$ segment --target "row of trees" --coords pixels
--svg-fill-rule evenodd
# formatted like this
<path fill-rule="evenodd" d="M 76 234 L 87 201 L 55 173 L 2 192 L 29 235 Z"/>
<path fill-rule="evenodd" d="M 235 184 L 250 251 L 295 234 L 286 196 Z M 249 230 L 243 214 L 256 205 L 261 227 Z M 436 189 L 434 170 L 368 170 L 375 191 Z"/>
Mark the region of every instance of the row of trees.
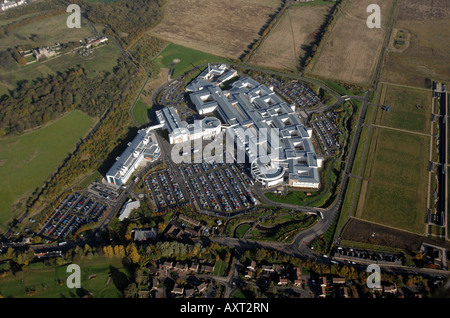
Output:
<path fill-rule="evenodd" d="M 143 66 L 150 71 L 155 72 L 156 68 L 153 62 L 153 58 L 168 44 L 168 42 L 159 38 L 145 34 L 131 47 L 130 51 L 133 57 Z"/>
<path fill-rule="evenodd" d="M 302 71 L 308 67 L 316 53 L 318 48 L 320 45 L 328 35 L 333 25 L 336 18 L 336 13 L 338 12 L 337 8 L 342 2 L 337 2 L 330 10 L 326 17 L 324 22 L 316 33 L 312 42 L 308 45 L 303 45 L 302 48 L 305 52 L 305 54 L 299 58 L 298 71 Z"/>
<path fill-rule="evenodd" d="M 162 7 L 166 2 L 166 0 L 137 0 L 119 1 L 107 3 L 92 3 L 86 0 L 79 1 L 81 7 L 86 9 L 88 17 L 92 22 L 106 25 L 105 34 L 120 39 L 124 48 L 132 44 L 148 29 L 158 24 L 162 17 Z"/>
<path fill-rule="evenodd" d="M 265 37 L 276 24 L 289 6 L 288 2 L 286 0 L 282 0 L 281 6 L 276 13 L 271 16 L 266 24 L 262 28 L 260 32 L 260 36 L 252 43 L 248 45 L 248 49 L 244 51 L 244 52 L 239 58 L 243 63 L 247 62 L 251 58 L 253 54 L 258 48 L 262 42 Z"/>

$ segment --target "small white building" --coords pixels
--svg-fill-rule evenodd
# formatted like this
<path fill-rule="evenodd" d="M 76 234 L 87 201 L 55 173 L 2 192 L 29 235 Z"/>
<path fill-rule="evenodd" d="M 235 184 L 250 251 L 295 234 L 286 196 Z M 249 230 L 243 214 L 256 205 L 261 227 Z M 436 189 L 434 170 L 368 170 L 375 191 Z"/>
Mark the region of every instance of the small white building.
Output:
<path fill-rule="evenodd" d="M 136 209 L 140 207 L 140 202 L 139 200 L 135 201 L 133 201 L 130 199 L 129 201 L 125 203 L 122 209 L 119 214 L 119 220 L 122 221 L 127 218 L 128 218 L 132 210 Z"/>

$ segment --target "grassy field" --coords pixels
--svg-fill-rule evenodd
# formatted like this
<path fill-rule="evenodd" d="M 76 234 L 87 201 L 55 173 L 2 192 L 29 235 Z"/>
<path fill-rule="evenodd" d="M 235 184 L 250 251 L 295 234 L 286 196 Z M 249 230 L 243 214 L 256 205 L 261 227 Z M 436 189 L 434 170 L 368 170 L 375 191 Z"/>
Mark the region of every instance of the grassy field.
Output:
<path fill-rule="evenodd" d="M 148 111 L 152 108 L 141 100 L 143 99 L 141 97 L 136 104 L 133 110 L 133 114 L 138 124 L 138 125 L 142 125 L 148 123 L 149 120 L 148 115 Z"/>
<path fill-rule="evenodd" d="M 86 133 L 93 123 L 94 119 L 79 111 L 74 111 L 44 127 L 24 134 L 20 136 L 13 136 L 0 139 L 0 174 L 2 177 L 0 181 L 0 225 L 2 228 L 9 219 L 13 217 L 11 208 L 14 203 L 24 203 L 27 196 L 46 179 L 49 175 L 67 155 L 73 148 L 78 140 Z"/>
<path fill-rule="evenodd" d="M 154 35 L 174 43 L 212 54 L 232 58 L 238 58 L 252 41 L 258 37 L 258 33 L 268 21 L 270 15 L 274 13 L 281 4 L 281 0 L 250 0 L 246 1 L 234 0 L 217 0 L 212 2 L 207 0 L 169 0 L 165 7 L 164 20 L 149 32 Z"/>
<path fill-rule="evenodd" d="M 5 277 L 0 278 L 0 293 L 6 298 L 78 298 L 84 294 L 91 293 L 94 298 L 118 298 L 122 297 L 122 292 L 128 283 L 128 274 L 119 258 L 110 258 L 95 256 L 91 259 L 82 259 L 77 262 L 81 269 L 81 289 L 69 289 L 66 284 L 67 279 L 71 273 L 66 272 L 68 264 L 59 266 L 46 266 L 41 263 L 31 264 L 25 271 L 18 272 L 14 275 L 10 274 Z M 34 288 L 37 292 L 34 296 L 28 296 L 26 291 L 28 287 L 30 289 Z"/>
<path fill-rule="evenodd" d="M 377 115 L 375 121 L 376 124 L 411 131 L 425 133 L 430 133 L 431 125 L 431 114 L 432 110 L 431 97 L 431 91 L 420 90 L 416 90 L 408 88 L 388 85 L 390 86 L 384 85 L 385 91 L 383 105 L 390 105 L 390 112 L 377 110 Z"/>
<path fill-rule="evenodd" d="M 171 76 L 173 79 L 181 75 L 185 72 L 193 68 L 198 65 L 203 64 L 210 62 L 212 63 L 217 62 L 230 62 L 227 59 L 185 47 L 172 43 L 167 46 L 154 60 L 158 66 L 162 68 L 169 69 L 171 65 L 175 59 L 179 59 L 181 62 L 174 64 L 173 69 Z"/>
<path fill-rule="evenodd" d="M 361 218 L 417 233 L 423 233 L 425 224 L 428 175 L 427 176 L 429 145 L 429 137 L 386 129 L 376 128 L 373 133 L 371 149 L 368 155 L 368 162 L 365 177 L 369 179 L 366 194 L 361 194 L 360 199 L 365 201 L 358 203 L 363 205 Z"/>
<path fill-rule="evenodd" d="M 0 43 L 0 50 L 4 50 L 20 45 L 29 45 L 36 47 L 47 45 L 52 45 L 56 43 L 75 41 L 89 37 L 93 35 L 92 30 L 88 24 L 82 18 L 82 23 L 81 28 L 68 29 L 66 22 L 71 13 L 66 13 L 61 15 L 51 17 L 32 23 L 24 25 L 13 30 L 7 36 L 3 37 Z M 33 40 L 30 36 L 35 33 L 38 36 Z"/>
<path fill-rule="evenodd" d="M 251 59 L 249 63 L 265 67 L 295 71 L 299 63 L 299 59 L 307 53 L 302 46 L 307 46 L 314 41 L 315 34 L 324 22 L 325 18 L 331 7 L 331 3 L 327 2 L 328 5 L 312 6 L 295 6 L 288 9 L 274 28 L 270 32 Z"/>
<path fill-rule="evenodd" d="M 122 55 L 120 51 L 115 44 L 111 43 L 109 44 L 98 48 L 93 51 L 93 53 L 86 57 L 84 57 L 76 53 L 69 53 L 50 60 L 45 61 L 22 66 L 16 63 L 0 66 L 0 87 L 7 89 L 13 89 L 20 80 L 26 79 L 29 81 L 40 77 L 44 77 L 50 75 L 55 75 L 59 72 L 63 72 L 78 65 L 82 65 L 90 76 L 95 76 L 99 72 L 107 71 L 111 72 L 117 63 L 117 59 Z M 7 91 L 3 91 L 3 93 L 7 93 Z"/>
<path fill-rule="evenodd" d="M 442 36 L 442 30 L 450 28 L 450 18 L 449 2 L 446 0 L 439 0 L 433 1 L 433 5 L 425 4 L 419 0 L 399 0 L 398 7 L 398 13 L 394 28 L 398 30 L 404 30 L 406 38 L 410 39 L 403 50 L 399 51 L 392 48 L 392 42 L 384 64 L 383 71 L 382 80 L 392 83 L 396 83 L 420 87 L 424 87 L 427 78 L 432 80 L 450 82 L 450 64 L 442 61 L 448 61 L 450 57 L 450 46 L 449 41 L 444 40 Z M 394 41 L 396 34 L 393 34 L 391 41 Z"/>
<path fill-rule="evenodd" d="M 307 68 L 307 73 L 315 76 L 364 85 L 370 82 L 381 51 L 386 31 L 386 24 L 392 2 L 392 0 L 350 0 L 343 3 L 337 16 L 337 20 L 327 38 L 319 48 L 313 63 Z M 378 29 L 371 29 L 367 27 L 366 20 L 369 15 L 366 10 L 369 4 L 379 4 L 384 15 L 384 19 L 382 19 L 382 28 Z"/>

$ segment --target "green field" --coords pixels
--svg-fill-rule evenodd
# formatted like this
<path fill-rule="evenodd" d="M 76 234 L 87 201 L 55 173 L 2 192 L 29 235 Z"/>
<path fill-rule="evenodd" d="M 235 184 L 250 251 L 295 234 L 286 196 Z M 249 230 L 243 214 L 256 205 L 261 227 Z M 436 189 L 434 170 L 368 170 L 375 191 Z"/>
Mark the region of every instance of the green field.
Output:
<path fill-rule="evenodd" d="M 90 27 L 82 18 L 81 28 L 68 29 L 66 22 L 71 13 L 65 13 L 65 14 L 54 16 L 21 26 L 11 31 L 9 35 L 3 37 L 0 43 L 0 50 L 4 50 L 20 45 L 30 45 L 34 47 L 37 47 L 45 45 L 52 45 L 56 43 L 66 43 L 72 41 L 77 41 L 93 35 L 92 29 Z M 37 34 L 37 38 L 34 40 L 29 37 L 33 34 Z"/>
<path fill-rule="evenodd" d="M 430 133 L 431 123 L 431 91 L 417 90 L 389 85 L 384 87 L 385 93 L 382 103 L 390 106 L 390 111 L 377 111 L 375 123 L 379 125 L 412 131 L 426 133 Z"/>
<path fill-rule="evenodd" d="M 0 226 L 4 227 L 5 223 L 14 215 L 11 205 L 16 201 L 24 204 L 28 195 L 30 195 L 35 188 L 41 185 L 44 181 L 75 146 L 77 142 L 88 130 L 92 126 L 94 119 L 79 111 L 74 111 L 44 127 L 19 136 L 11 136 L 0 139 L 0 174 L 2 177 L 0 181 Z"/>
<path fill-rule="evenodd" d="M 117 298 L 122 297 L 122 291 L 127 286 L 129 278 L 127 272 L 119 258 L 110 258 L 95 256 L 91 259 L 81 259 L 75 263 L 80 266 L 81 272 L 81 289 L 71 289 L 67 287 L 66 282 L 71 272 L 67 272 L 67 264 L 59 266 L 46 266 L 42 263 L 31 264 L 28 268 L 23 271 L 17 272 L 13 276 L 10 272 L 6 277 L 0 278 L 0 294 L 6 298 L 78 298 L 90 292 L 94 298 Z M 36 294 L 32 296 L 27 295 L 27 289 L 36 289 Z"/>
<path fill-rule="evenodd" d="M 172 78 L 176 78 L 178 77 L 187 71 L 199 65 L 208 63 L 225 62 L 231 62 L 227 59 L 185 47 L 171 43 L 157 56 L 154 60 L 159 67 L 169 68 L 175 59 L 179 59 L 181 61 L 174 65 L 172 74 L 171 75 Z"/>
<path fill-rule="evenodd" d="M 137 121 L 138 125 L 142 125 L 148 123 L 149 120 L 148 115 L 148 111 L 152 108 L 143 102 L 141 98 L 140 98 L 136 104 L 133 110 L 133 114 L 136 121 Z"/>
<path fill-rule="evenodd" d="M 369 180 L 366 194 L 361 194 L 361 198 L 364 202 L 361 218 L 402 229 L 419 233 L 423 233 L 425 224 L 426 204 L 428 179 L 427 175 L 428 169 L 429 137 L 386 129 L 376 128 L 374 132 L 365 175 Z"/>
<path fill-rule="evenodd" d="M 90 76 L 95 76 L 100 72 L 112 72 L 113 68 L 117 65 L 117 60 L 122 54 L 115 44 L 111 43 L 107 45 L 96 49 L 89 56 L 84 57 L 76 53 L 69 53 L 58 57 L 54 59 L 43 62 L 39 62 L 23 66 L 21 66 L 14 62 L 12 64 L 0 66 L 0 89 L 4 88 L 0 93 L 7 93 L 6 89 L 8 88 L 12 90 L 18 82 L 24 79 L 31 81 L 38 78 L 50 75 L 55 75 L 59 72 L 63 72 L 68 69 L 81 65 L 85 68 Z"/>

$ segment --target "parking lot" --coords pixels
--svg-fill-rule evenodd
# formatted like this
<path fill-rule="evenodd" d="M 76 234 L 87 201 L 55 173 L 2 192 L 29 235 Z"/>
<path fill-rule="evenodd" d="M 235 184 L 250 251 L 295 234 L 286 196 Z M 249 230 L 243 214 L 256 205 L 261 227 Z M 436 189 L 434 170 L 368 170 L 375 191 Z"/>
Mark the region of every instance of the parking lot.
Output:
<path fill-rule="evenodd" d="M 204 210 L 223 213 L 244 212 L 254 207 L 256 201 L 249 189 L 251 182 L 247 176 L 241 172 L 237 165 L 212 162 L 210 163 L 199 163 L 179 165 L 179 172 L 186 179 L 185 184 L 192 199 L 196 203 L 200 210 Z"/>
<path fill-rule="evenodd" d="M 171 171 L 167 169 L 161 169 L 146 176 L 144 180 L 149 196 L 152 201 L 154 206 L 155 212 L 159 212 L 163 211 L 168 208 L 172 207 L 178 207 L 187 204 L 189 200 L 185 197 L 182 191 L 181 186 L 178 182 L 174 181 L 173 175 Z"/>
<path fill-rule="evenodd" d="M 162 105 L 167 106 L 175 106 L 179 105 L 184 102 L 184 88 L 183 90 L 184 83 L 180 81 L 176 80 L 168 84 L 167 88 L 165 88 L 160 97 L 159 103 Z"/>
<path fill-rule="evenodd" d="M 96 222 L 105 214 L 108 209 L 108 205 L 91 194 L 87 192 L 75 192 L 66 196 L 45 220 L 40 229 L 39 234 L 49 238 L 58 240 L 63 239 L 70 233 L 74 233 L 83 225 L 92 222 Z"/>
<path fill-rule="evenodd" d="M 184 164 L 178 165 L 178 173 L 184 181 L 182 184 L 174 180 L 172 172 L 167 169 L 163 169 L 153 172 L 145 177 L 144 181 L 151 200 L 156 212 L 161 212 L 169 208 L 177 207 L 191 203 L 199 210 L 225 214 L 239 212 L 245 212 L 255 207 L 256 201 L 248 187 L 253 184 L 246 175 L 242 173 L 239 167 L 235 165 L 217 163 L 213 162 L 209 163 L 203 162 L 204 163 Z"/>
<path fill-rule="evenodd" d="M 298 80 L 294 80 L 284 83 L 274 78 L 270 77 L 257 76 L 255 79 L 260 82 L 268 86 L 273 86 L 275 92 L 285 98 L 288 102 L 293 103 L 298 107 L 313 107 L 321 104 L 320 98 L 310 89 L 304 84 Z"/>
<path fill-rule="evenodd" d="M 333 112 L 328 112 L 325 114 L 317 114 L 313 121 L 310 122 L 314 132 L 316 139 L 319 143 L 322 149 L 324 154 L 328 156 L 333 155 L 338 151 L 339 147 L 339 137 L 341 133 L 336 123 L 335 123 L 337 115 Z"/>

